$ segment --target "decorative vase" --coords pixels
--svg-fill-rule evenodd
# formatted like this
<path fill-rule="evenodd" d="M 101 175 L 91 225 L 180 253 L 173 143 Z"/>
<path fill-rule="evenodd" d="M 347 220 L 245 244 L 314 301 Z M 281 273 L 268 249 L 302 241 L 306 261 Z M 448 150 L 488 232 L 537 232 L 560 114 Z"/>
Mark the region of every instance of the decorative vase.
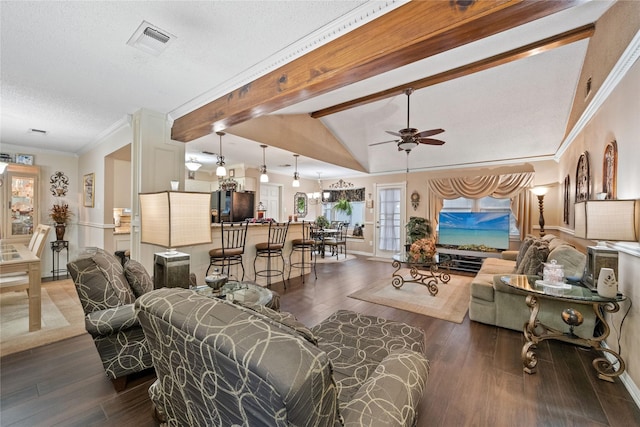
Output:
<path fill-rule="evenodd" d="M 57 240 L 59 241 L 64 240 L 64 236 L 66 229 L 66 225 L 64 224 L 56 224 L 55 226 L 56 240 Z"/>

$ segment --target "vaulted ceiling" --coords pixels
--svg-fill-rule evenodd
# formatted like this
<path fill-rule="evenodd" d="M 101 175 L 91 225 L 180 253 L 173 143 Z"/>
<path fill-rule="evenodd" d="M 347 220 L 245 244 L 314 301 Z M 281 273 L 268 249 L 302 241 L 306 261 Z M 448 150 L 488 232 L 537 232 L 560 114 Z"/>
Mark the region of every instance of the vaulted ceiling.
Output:
<path fill-rule="evenodd" d="M 298 168 L 304 178 L 341 177 L 366 173 L 390 173 L 410 169 L 419 170 L 522 162 L 553 157 L 564 139 L 574 97 L 583 91 L 578 82 L 593 25 L 612 3 L 605 1 L 532 2 L 509 1 L 393 2 L 358 1 L 188 2 L 33 2 L 1 1 L 2 143 L 73 153 L 87 151 L 107 132 L 139 108 L 149 108 L 174 118 L 173 137 L 186 143 L 187 157 L 196 156 L 205 169 L 214 170 L 215 156 L 203 152 L 218 152 L 219 139 L 213 131 L 224 128 L 223 151 L 228 164 L 243 163 L 252 168 L 262 163 L 261 142 L 270 146 L 266 154 L 270 171 L 292 173 L 293 153 L 301 153 Z M 406 87 L 412 87 L 410 126 L 422 130 L 443 127 L 445 146 L 417 146 L 407 157 L 393 142 L 370 146 L 394 138 L 385 131 L 397 131 L 407 125 Z M 127 45 L 128 38 L 144 20 L 175 36 L 164 52 L 155 57 Z M 32 128 L 48 131 L 46 135 L 27 132 Z"/>

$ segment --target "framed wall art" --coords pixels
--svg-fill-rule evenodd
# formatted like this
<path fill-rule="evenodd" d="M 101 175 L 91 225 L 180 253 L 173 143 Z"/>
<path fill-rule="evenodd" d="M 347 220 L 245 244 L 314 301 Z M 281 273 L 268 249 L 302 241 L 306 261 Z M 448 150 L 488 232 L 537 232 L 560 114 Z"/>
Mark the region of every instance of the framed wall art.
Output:
<path fill-rule="evenodd" d="M 83 176 L 83 206 L 88 207 L 94 207 L 95 191 L 95 173 L 91 173 Z"/>
<path fill-rule="evenodd" d="M 603 162 L 603 185 L 602 192 L 606 194 L 605 199 L 609 200 L 617 198 L 617 155 L 618 157 L 617 148 L 617 144 L 615 140 L 607 144 L 604 151 Z"/>
<path fill-rule="evenodd" d="M 16 154 L 15 161 L 18 164 L 29 165 L 33 165 L 34 163 L 34 157 L 33 155 L 25 154 Z"/>
<path fill-rule="evenodd" d="M 565 224 L 569 224 L 570 210 L 570 175 L 567 175 L 564 180 L 563 194 L 563 220 Z"/>
<path fill-rule="evenodd" d="M 576 203 L 589 200 L 590 196 L 590 171 L 588 151 L 584 151 L 580 156 L 578 160 L 576 171 L 576 178 L 575 201 Z"/>

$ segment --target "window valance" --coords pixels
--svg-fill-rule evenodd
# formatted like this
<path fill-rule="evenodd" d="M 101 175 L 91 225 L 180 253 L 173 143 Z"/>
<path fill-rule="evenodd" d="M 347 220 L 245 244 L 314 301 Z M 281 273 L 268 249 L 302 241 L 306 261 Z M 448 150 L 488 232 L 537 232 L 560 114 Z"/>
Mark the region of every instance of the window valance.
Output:
<path fill-rule="evenodd" d="M 443 178 L 431 179 L 427 182 L 430 190 L 434 195 L 443 199 L 453 199 L 461 197 L 472 199 L 477 199 L 489 196 L 497 198 L 513 198 L 521 191 L 529 187 L 534 179 L 534 172 L 523 172 L 519 173 L 514 173 L 495 175 Z"/>

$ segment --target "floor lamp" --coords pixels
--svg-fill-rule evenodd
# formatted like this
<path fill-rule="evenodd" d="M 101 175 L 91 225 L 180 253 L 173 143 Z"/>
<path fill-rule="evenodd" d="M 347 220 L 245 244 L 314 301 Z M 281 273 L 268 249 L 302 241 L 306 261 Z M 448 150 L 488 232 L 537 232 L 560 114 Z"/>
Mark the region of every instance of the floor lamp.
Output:
<path fill-rule="evenodd" d="M 539 216 L 540 236 L 543 236 L 545 233 L 544 227 L 545 223 L 543 214 L 544 206 L 544 197 L 548 191 L 548 187 L 542 186 L 532 187 L 531 192 L 537 196 L 539 208 Z"/>
<path fill-rule="evenodd" d="M 164 192 L 140 194 L 140 211 L 141 243 L 152 244 L 167 248 L 165 252 L 154 253 L 154 287 L 178 287 L 189 288 L 189 270 L 190 258 L 189 254 L 178 252 L 175 248 L 208 243 L 212 242 L 211 234 L 210 193 L 164 191 Z"/>

